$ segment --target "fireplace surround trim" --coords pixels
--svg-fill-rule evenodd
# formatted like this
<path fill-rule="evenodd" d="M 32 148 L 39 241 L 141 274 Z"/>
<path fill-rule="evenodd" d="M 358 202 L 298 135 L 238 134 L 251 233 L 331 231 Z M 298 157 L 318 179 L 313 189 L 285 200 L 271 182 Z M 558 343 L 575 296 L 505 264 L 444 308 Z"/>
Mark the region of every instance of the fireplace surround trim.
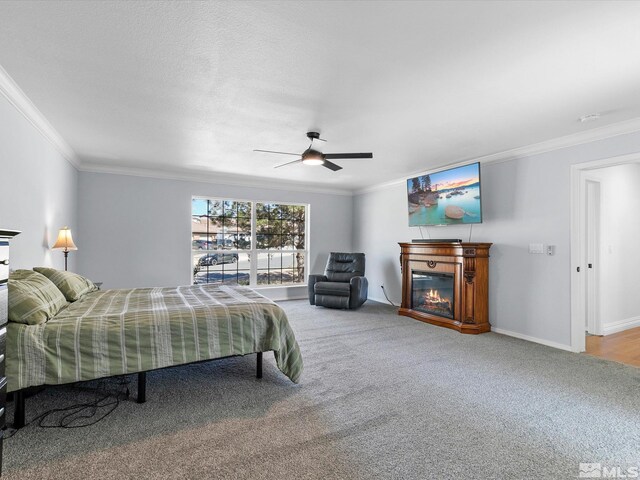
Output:
<path fill-rule="evenodd" d="M 489 250 L 492 243 L 469 243 L 437 242 L 428 244 L 420 243 L 400 243 L 401 251 L 402 285 L 402 303 L 398 313 L 424 322 L 457 330 L 462 333 L 476 334 L 490 331 L 488 312 L 488 298 Z M 452 319 L 412 309 L 412 274 L 414 270 L 436 273 L 446 273 L 454 276 L 454 314 Z"/>

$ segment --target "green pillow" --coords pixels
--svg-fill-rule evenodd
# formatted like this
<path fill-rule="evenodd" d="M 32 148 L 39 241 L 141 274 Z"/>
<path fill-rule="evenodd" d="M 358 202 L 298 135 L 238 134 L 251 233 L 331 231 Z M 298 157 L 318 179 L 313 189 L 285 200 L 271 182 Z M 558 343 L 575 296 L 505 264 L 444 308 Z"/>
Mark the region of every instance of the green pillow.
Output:
<path fill-rule="evenodd" d="M 8 280 L 8 320 L 31 325 L 43 323 L 55 315 L 68 304 L 65 298 L 56 285 L 43 275 L 30 270 L 18 270 L 11 273 Z"/>
<path fill-rule="evenodd" d="M 98 287 L 88 279 L 72 272 L 62 271 L 51 268 L 39 267 L 34 267 L 34 271 L 43 275 L 53 282 L 56 286 L 63 294 L 69 302 L 73 302 L 79 300 L 84 294 L 98 290 Z"/>

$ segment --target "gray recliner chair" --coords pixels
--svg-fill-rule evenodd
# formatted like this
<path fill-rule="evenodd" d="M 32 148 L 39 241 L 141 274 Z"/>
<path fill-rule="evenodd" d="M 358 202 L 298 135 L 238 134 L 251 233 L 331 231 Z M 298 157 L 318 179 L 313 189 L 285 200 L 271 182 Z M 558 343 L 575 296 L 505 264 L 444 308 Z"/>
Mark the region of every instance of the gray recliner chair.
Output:
<path fill-rule="evenodd" d="M 308 291 L 310 304 L 332 308 L 347 309 L 357 309 L 367 300 L 368 288 L 368 280 L 364 277 L 365 269 L 365 253 L 342 253 L 332 252 L 328 259 L 324 275 L 310 275 L 308 281 Z"/>

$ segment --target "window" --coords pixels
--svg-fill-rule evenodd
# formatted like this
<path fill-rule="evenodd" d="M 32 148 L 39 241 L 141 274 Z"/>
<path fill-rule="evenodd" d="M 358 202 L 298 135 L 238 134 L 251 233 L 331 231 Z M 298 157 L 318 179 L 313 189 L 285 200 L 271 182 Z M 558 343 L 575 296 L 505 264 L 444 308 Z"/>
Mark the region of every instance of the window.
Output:
<path fill-rule="evenodd" d="M 192 262 L 194 283 L 234 283 L 253 286 L 305 284 L 305 268 L 307 256 L 307 205 L 201 198 L 192 198 Z"/>

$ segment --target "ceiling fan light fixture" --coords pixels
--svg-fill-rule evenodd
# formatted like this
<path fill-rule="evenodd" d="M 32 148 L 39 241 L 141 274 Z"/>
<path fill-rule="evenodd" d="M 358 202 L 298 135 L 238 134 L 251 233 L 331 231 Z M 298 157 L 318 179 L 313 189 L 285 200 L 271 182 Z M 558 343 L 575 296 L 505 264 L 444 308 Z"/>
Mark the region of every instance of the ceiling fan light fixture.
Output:
<path fill-rule="evenodd" d="M 319 166 L 324 164 L 324 160 L 321 158 L 309 158 L 301 160 L 303 161 L 301 162 L 306 165 L 317 166 Z"/>
<path fill-rule="evenodd" d="M 321 152 L 311 149 L 307 149 L 302 155 L 302 163 L 306 165 L 310 165 L 315 166 L 323 165 L 325 162 L 324 156 Z"/>
<path fill-rule="evenodd" d="M 319 138 L 319 132 L 307 132 L 307 136 L 311 141 L 309 147 L 300 155 L 294 153 L 255 149 L 254 151 L 268 153 L 294 156 L 299 158 L 295 160 L 274 166 L 274 168 L 280 168 L 289 165 L 300 163 L 312 166 L 322 166 L 335 172 L 341 170 L 341 166 L 332 162 L 331 160 L 338 159 L 369 159 L 373 158 L 373 153 L 323 153 L 323 148 L 318 142 L 325 142 L 326 140 Z"/>

